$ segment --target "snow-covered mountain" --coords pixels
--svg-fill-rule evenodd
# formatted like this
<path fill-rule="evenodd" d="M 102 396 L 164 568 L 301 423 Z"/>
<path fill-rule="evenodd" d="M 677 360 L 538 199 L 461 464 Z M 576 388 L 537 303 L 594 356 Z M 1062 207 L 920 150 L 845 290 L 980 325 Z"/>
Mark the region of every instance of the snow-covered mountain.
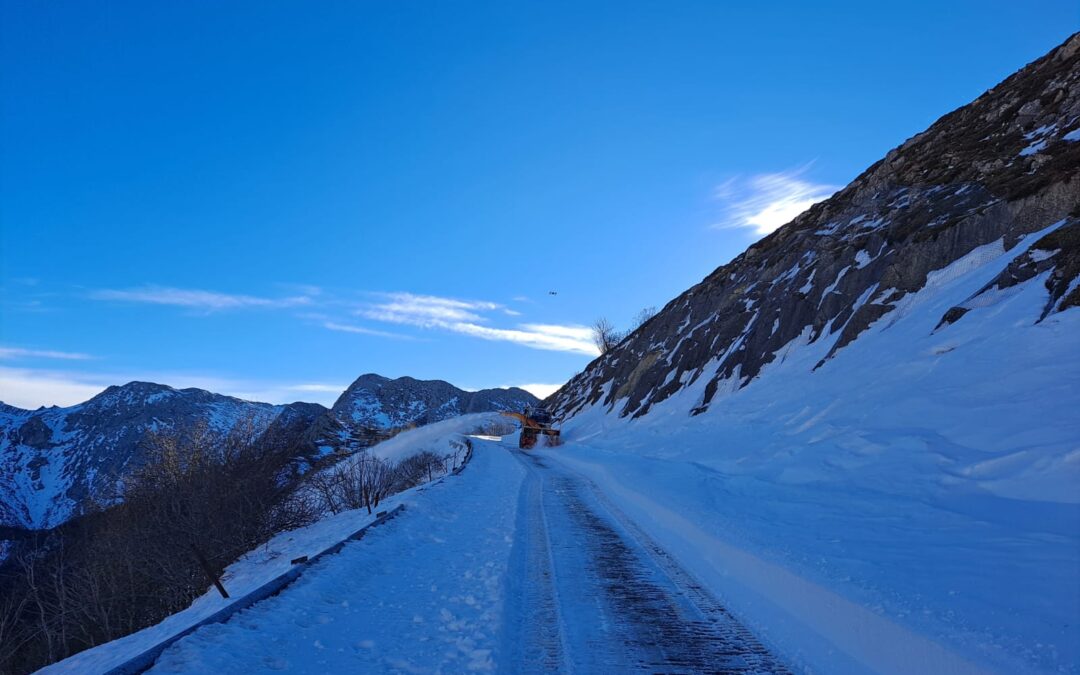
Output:
<path fill-rule="evenodd" d="M 517 388 L 464 391 L 442 380 L 419 380 L 409 377 L 391 379 L 375 374 L 365 374 L 352 383 L 331 408 L 308 430 L 307 439 L 311 444 L 324 449 L 350 449 L 370 445 L 402 429 L 440 421 L 463 414 L 510 410 L 519 411 L 527 406 L 539 403 L 538 399 L 527 391 Z"/>
<path fill-rule="evenodd" d="M 325 408 L 316 404 L 302 403 L 283 405 L 250 402 L 197 389 L 175 389 L 164 385 L 133 381 L 122 386 L 112 386 L 86 402 L 66 408 L 54 407 L 29 411 L 2 404 L 0 408 L 0 524 L 35 529 L 53 527 L 81 512 L 88 499 L 108 501 L 114 480 L 140 459 L 140 442 L 149 431 L 189 429 L 202 422 L 215 432 L 226 433 L 239 423 L 250 420 L 256 432 L 275 425 L 284 431 L 306 429 Z"/>
<path fill-rule="evenodd" d="M 406 427 L 417 426 L 467 413 L 519 409 L 538 400 L 529 393 L 515 388 L 466 392 L 442 381 L 421 381 L 406 377 L 394 380 L 371 374 L 362 376 L 345 391 L 331 410 L 312 402 L 281 405 L 251 402 L 192 388 L 179 390 L 164 385 L 140 382 L 110 387 L 85 403 L 65 408 L 53 407 L 30 411 L 0 403 L 0 525 L 32 529 L 51 528 L 81 513 L 89 500 L 110 501 L 116 478 L 140 460 L 140 442 L 149 431 L 192 429 L 202 422 L 215 432 L 226 433 L 240 422 L 254 424 L 254 431 L 283 435 L 308 450 L 355 449 L 369 445 Z"/>

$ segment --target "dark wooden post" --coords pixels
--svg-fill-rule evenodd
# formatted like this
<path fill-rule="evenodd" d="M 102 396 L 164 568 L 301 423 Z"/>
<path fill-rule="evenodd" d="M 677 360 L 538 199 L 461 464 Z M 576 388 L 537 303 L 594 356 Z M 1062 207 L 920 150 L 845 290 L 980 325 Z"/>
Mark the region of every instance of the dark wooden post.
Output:
<path fill-rule="evenodd" d="M 222 597 L 226 599 L 230 597 L 218 577 L 214 575 L 208 562 L 199 549 L 198 549 L 193 542 L 190 546 L 197 560 L 204 571 L 208 578 L 214 585 Z"/>

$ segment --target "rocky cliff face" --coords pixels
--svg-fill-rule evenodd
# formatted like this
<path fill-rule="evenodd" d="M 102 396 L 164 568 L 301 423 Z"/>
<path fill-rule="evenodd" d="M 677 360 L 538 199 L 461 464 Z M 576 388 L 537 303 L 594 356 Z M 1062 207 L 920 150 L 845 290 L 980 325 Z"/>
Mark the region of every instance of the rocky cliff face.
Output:
<path fill-rule="evenodd" d="M 531 394 L 518 388 L 482 390 L 469 393 L 441 380 L 417 380 L 410 377 L 391 379 L 374 374 L 366 374 L 357 379 L 307 433 L 308 442 L 324 450 L 350 450 L 368 446 L 391 435 L 400 429 L 432 423 L 467 413 L 513 410 L 519 411 L 540 401 Z"/>
<path fill-rule="evenodd" d="M 816 368 L 833 358 L 872 326 L 885 327 L 909 311 L 915 295 L 945 281 L 942 270 L 983 265 L 1004 256 L 1022 241 L 1025 252 L 976 293 L 941 316 L 937 331 L 989 309 L 1005 295 L 1029 283 L 1046 287 L 1039 319 L 1080 306 L 1080 34 L 892 151 L 839 192 L 760 241 L 671 302 L 665 308 L 553 395 L 547 402 L 565 418 L 598 403 L 617 415 L 638 417 L 648 413 L 652 407 L 704 378 L 705 385 L 689 410 L 696 415 L 708 410 L 719 391 L 747 387 L 765 367 L 795 345 L 828 341 L 829 349 Z"/>
<path fill-rule="evenodd" d="M 109 502 L 114 481 L 140 460 L 140 442 L 149 432 L 190 429 L 202 423 L 218 433 L 227 433 L 237 425 L 250 423 L 257 433 L 275 427 L 282 433 L 300 434 L 326 408 L 313 404 L 274 405 L 249 402 L 197 389 L 178 390 L 159 384 L 134 382 L 121 386 L 113 386 L 83 404 L 65 408 L 53 407 L 30 411 L 4 405 L 0 410 L 0 524 L 31 529 L 50 528 L 82 512 L 89 499 Z"/>

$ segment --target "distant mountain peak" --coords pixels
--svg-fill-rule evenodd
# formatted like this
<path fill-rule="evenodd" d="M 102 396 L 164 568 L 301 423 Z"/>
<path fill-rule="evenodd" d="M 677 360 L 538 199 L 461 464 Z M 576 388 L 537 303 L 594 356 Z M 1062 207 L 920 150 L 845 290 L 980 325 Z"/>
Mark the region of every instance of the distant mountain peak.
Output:
<path fill-rule="evenodd" d="M 311 429 L 307 435 L 311 445 L 327 450 L 354 449 L 372 444 L 403 428 L 431 423 L 466 413 L 521 409 L 539 401 L 536 397 L 522 389 L 490 389 L 468 392 L 442 380 L 421 380 L 407 376 L 392 379 L 374 374 L 364 374 L 351 384 L 333 406 Z"/>

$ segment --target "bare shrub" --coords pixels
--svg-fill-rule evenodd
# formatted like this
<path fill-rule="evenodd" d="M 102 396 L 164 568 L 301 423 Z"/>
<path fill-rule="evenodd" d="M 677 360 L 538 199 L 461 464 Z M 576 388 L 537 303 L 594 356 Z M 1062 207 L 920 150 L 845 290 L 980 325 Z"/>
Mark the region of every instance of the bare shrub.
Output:
<path fill-rule="evenodd" d="M 592 329 L 593 340 L 602 355 L 617 345 L 626 335 L 619 332 L 611 322 L 605 318 L 601 317 L 594 322 Z"/>
<path fill-rule="evenodd" d="M 425 451 L 412 455 L 398 464 L 395 487 L 395 491 L 402 491 L 432 480 L 445 472 L 445 463 L 443 458 L 431 451 Z"/>
<path fill-rule="evenodd" d="M 650 306 L 642 309 L 635 315 L 633 322 L 633 330 L 637 330 L 639 328 L 657 314 L 657 308 L 654 306 Z"/>
<path fill-rule="evenodd" d="M 392 493 L 398 480 L 398 467 L 387 461 L 362 452 L 334 466 L 314 474 L 309 478 L 308 482 L 325 510 L 335 514 L 345 510 L 366 508 L 370 514 L 385 497 Z"/>

